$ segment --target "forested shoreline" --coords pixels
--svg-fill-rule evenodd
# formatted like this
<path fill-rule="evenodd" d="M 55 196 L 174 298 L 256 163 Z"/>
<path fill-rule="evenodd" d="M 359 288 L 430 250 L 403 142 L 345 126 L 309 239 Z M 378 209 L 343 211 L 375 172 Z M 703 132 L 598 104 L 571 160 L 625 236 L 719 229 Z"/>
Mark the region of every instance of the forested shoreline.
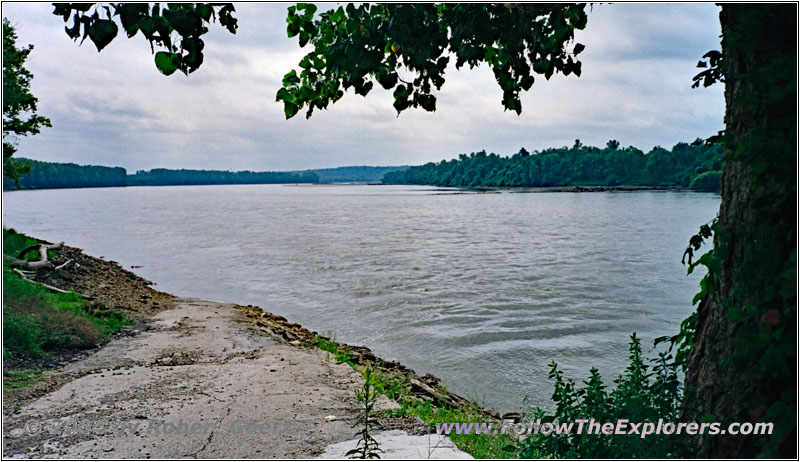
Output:
<path fill-rule="evenodd" d="M 21 176 L 19 182 L 20 189 L 44 189 L 67 188 L 141 186 L 194 185 L 233 184 L 297 184 L 379 182 L 385 173 L 408 168 L 407 166 L 347 166 L 343 167 L 276 172 L 235 171 L 176 169 L 159 168 L 148 170 L 141 170 L 129 175 L 125 168 L 39 161 L 25 158 L 14 158 L 21 165 L 30 165 L 31 172 Z M 11 177 L 3 176 L 3 190 L 16 190 L 16 185 Z"/>
<path fill-rule="evenodd" d="M 20 178 L 20 189 L 186 185 L 243 184 L 311 184 L 331 182 L 377 182 L 382 178 L 383 184 L 411 184 L 469 188 L 488 188 L 505 187 L 518 188 L 561 187 L 615 187 L 690 188 L 705 191 L 720 191 L 722 146 L 679 142 L 669 150 L 656 146 L 648 154 L 635 147 L 623 148 L 613 139 L 603 148 L 582 145 L 578 139 L 572 147 L 553 148 L 531 153 L 524 148 L 512 156 L 504 157 L 484 151 L 459 155 L 458 159 L 409 167 L 374 167 L 360 166 L 301 171 L 269 172 L 176 169 L 159 168 L 128 174 L 125 168 L 46 162 L 20 158 L 18 162 L 30 165 L 31 173 Z M 14 181 L 4 176 L 3 189 L 15 189 Z"/>
<path fill-rule="evenodd" d="M 127 176 L 127 186 L 198 185 L 239 184 L 276 184 L 319 183 L 319 176 L 313 172 L 294 173 L 290 172 L 263 172 L 241 171 L 236 172 L 212 170 L 192 170 L 182 169 L 178 170 L 164 169 L 154 169 L 147 171 L 138 170 L 135 174 Z"/>
<path fill-rule="evenodd" d="M 142 186 L 234 184 L 273 184 L 296 183 L 319 183 L 319 176 L 312 171 L 300 172 L 263 172 L 241 171 L 236 172 L 213 170 L 163 169 L 141 170 L 129 175 L 123 167 L 110 167 L 91 165 L 79 165 L 72 163 L 58 163 L 19 158 L 18 163 L 30 165 L 31 173 L 21 177 L 19 183 L 20 189 L 39 189 L 107 187 Z M 16 189 L 14 181 L 4 175 L 3 182 L 3 190 Z"/>
<path fill-rule="evenodd" d="M 610 140 L 604 148 L 583 145 L 577 140 L 572 147 L 556 148 L 530 153 L 523 148 L 513 156 L 505 157 L 483 151 L 468 155 L 460 154 L 458 159 L 440 161 L 385 174 L 382 182 L 388 184 L 409 184 L 472 188 L 499 187 L 630 186 L 653 187 L 681 187 L 707 191 L 719 191 L 723 149 L 721 145 L 707 145 L 699 143 L 678 143 L 670 151 L 658 146 L 646 153 L 635 147 L 622 148 L 616 140 Z"/>

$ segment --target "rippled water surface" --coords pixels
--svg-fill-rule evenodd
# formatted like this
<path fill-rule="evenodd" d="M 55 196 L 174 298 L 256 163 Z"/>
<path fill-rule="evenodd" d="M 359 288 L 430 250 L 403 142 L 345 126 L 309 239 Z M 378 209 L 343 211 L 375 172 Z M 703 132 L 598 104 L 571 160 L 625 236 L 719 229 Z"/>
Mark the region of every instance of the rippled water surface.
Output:
<path fill-rule="evenodd" d="M 420 373 L 432 372 L 458 393 L 501 410 L 518 410 L 527 394 L 529 403 L 546 405 L 553 390 L 547 376 L 549 362 L 555 360 L 568 372 L 582 378 L 595 365 L 609 381 L 624 368 L 629 334 L 636 332 L 649 346 L 654 337 L 676 332 L 679 321 L 689 314 L 700 275 L 687 276 L 680 259 L 689 237 L 718 212 L 718 194 L 679 192 L 538 193 L 463 194 L 423 187 L 241 185 L 237 186 L 156 187 L 18 191 L 3 194 L 3 225 L 38 237 L 84 248 L 88 253 L 115 261 L 156 283 L 157 288 L 182 296 L 255 304 L 319 332 L 332 332 L 341 341 L 369 346 L 381 357 L 396 359 Z"/>

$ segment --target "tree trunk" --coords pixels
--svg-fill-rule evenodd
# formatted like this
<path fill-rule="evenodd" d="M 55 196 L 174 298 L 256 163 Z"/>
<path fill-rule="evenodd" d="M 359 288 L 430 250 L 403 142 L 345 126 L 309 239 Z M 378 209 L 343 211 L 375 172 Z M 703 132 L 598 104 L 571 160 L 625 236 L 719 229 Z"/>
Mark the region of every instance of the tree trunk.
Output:
<path fill-rule="evenodd" d="M 708 435 L 699 437 L 696 457 L 704 458 L 772 456 L 796 458 L 796 411 L 796 282 L 788 271 L 796 267 L 796 216 L 797 204 L 796 173 L 796 79 L 797 7 L 793 4 L 769 5 L 723 4 L 720 16 L 723 36 L 723 73 L 725 80 L 726 113 L 725 156 L 723 167 L 720 211 L 714 237 L 714 262 L 709 271 L 713 290 L 707 292 L 699 306 L 693 347 L 685 380 L 686 398 L 682 420 L 689 422 L 711 416 L 725 428 L 732 422 L 774 422 L 774 436 Z"/>

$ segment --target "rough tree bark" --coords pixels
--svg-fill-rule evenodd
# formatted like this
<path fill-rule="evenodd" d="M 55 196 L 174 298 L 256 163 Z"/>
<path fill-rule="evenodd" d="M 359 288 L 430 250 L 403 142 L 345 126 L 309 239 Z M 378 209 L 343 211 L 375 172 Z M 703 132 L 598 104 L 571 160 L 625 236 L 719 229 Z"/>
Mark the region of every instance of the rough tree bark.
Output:
<path fill-rule="evenodd" d="M 744 150 L 753 148 L 775 140 L 795 140 L 796 134 L 796 72 L 765 78 L 763 69 L 789 69 L 779 62 L 784 59 L 796 59 L 797 28 L 795 3 L 765 7 L 745 4 L 723 4 L 720 16 L 722 28 L 726 107 L 726 155 L 723 170 L 718 229 L 714 237 L 715 252 L 719 265 L 713 275 L 714 290 L 700 302 L 693 349 L 685 382 L 688 397 L 682 421 L 697 421 L 709 414 L 724 427 L 733 422 L 757 422 L 785 392 L 793 393 L 796 376 L 795 363 L 780 375 L 764 377 L 756 368 L 764 366 L 756 362 L 740 367 L 731 366 L 730 361 L 740 347 L 732 340 L 744 325 L 756 326 L 764 317 L 733 322 L 727 314 L 731 308 L 740 309 L 750 305 L 777 312 L 775 321 L 796 324 L 796 308 L 785 303 L 773 303 L 771 296 L 757 289 L 741 296 L 742 271 L 746 265 L 754 265 L 752 251 L 763 237 L 766 230 L 782 230 L 774 249 L 782 265 L 772 268 L 763 265 L 755 270 L 777 281 L 796 247 L 797 192 L 796 187 L 796 142 L 785 142 L 779 152 L 770 152 L 766 165 L 741 154 Z M 767 437 L 718 435 L 699 438 L 696 456 L 702 458 L 761 456 Z M 769 102 L 769 92 L 780 86 L 793 88 L 793 101 L 782 101 L 780 106 Z M 778 441 L 778 457 L 796 457 L 795 434 Z M 767 168 L 766 180 L 754 181 L 754 174 Z M 788 330 L 796 342 L 796 327 L 787 325 Z"/>

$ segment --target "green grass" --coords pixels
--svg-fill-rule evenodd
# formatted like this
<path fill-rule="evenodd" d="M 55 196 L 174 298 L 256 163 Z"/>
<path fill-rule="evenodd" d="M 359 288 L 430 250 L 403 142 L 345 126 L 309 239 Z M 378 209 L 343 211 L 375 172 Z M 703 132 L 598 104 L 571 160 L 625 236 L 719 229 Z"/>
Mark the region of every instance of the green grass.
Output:
<path fill-rule="evenodd" d="M 470 454 L 477 459 L 502 459 L 515 458 L 515 451 L 505 449 L 516 442 L 507 434 L 464 434 L 460 435 L 452 433 L 448 436 L 458 448 Z M 429 424 L 457 422 L 461 423 L 480 422 L 488 422 L 487 416 L 483 413 L 478 405 L 473 403 L 472 407 L 456 409 L 445 405 L 434 407 L 432 402 L 420 400 L 409 407 L 410 414 L 418 417 Z M 493 424 L 493 428 L 498 430 L 502 427 L 499 422 Z"/>
<path fill-rule="evenodd" d="M 38 370 L 27 370 L 23 371 L 3 371 L 3 386 L 7 388 L 14 389 L 27 387 L 37 382 L 41 377 L 44 371 Z"/>
<path fill-rule="evenodd" d="M 121 313 L 86 303 L 79 295 L 73 292 L 65 294 L 51 292 L 43 286 L 24 280 L 11 270 L 8 264 L 3 262 L 3 359 L 47 357 L 52 353 L 63 350 L 90 348 L 107 340 L 109 334 L 120 330 L 128 322 Z M 5 254 L 15 254 L 25 247 L 35 244 L 35 240 L 11 230 L 3 229 L 3 250 Z"/>
<path fill-rule="evenodd" d="M 407 377 L 399 372 L 386 371 L 379 367 L 370 369 L 370 365 L 359 365 L 354 363 L 349 353 L 341 347 L 333 334 L 329 336 L 317 336 L 314 346 L 332 355 L 337 361 L 346 363 L 364 376 L 371 369 L 370 381 L 377 392 L 399 403 L 401 407 L 384 413 L 385 417 L 395 417 L 416 416 L 428 424 L 457 422 L 461 423 L 478 422 L 487 422 L 487 417 L 481 410 L 480 406 L 474 403 L 471 407 L 456 409 L 444 403 L 434 403 L 419 398 L 411 394 L 411 388 Z M 507 435 L 460 435 L 450 434 L 450 439 L 462 450 L 478 459 L 515 458 L 515 452 L 504 450 L 515 442 Z M 446 392 L 446 388 L 440 384 L 439 389 L 441 393 Z M 497 423 L 495 427 L 499 429 L 501 424 Z"/>
<path fill-rule="evenodd" d="M 6 255 L 10 255 L 16 257 L 19 252 L 25 248 L 34 245 L 39 245 L 38 241 L 24 234 L 16 232 L 14 229 L 7 229 L 3 228 L 3 253 Z M 38 249 L 29 252 L 25 255 L 25 259 L 31 261 L 38 260 L 40 257 Z M 57 252 L 50 250 L 52 251 L 48 251 L 48 258 L 53 258 L 57 256 Z"/>
<path fill-rule="evenodd" d="M 351 367 L 356 368 L 356 367 L 349 353 L 340 347 L 334 336 L 330 338 L 323 336 L 317 336 L 315 345 L 320 349 L 333 355 L 334 359 L 338 362 L 342 362 L 351 365 Z"/>
<path fill-rule="evenodd" d="M 385 412 L 387 417 L 415 416 L 429 424 L 457 422 L 461 423 L 480 422 L 487 422 L 487 417 L 482 411 L 479 405 L 475 403 L 465 408 L 454 408 L 444 403 L 434 403 L 411 395 L 407 377 L 401 373 L 378 371 L 373 374 L 373 383 L 376 390 L 380 393 L 398 402 L 402 407 Z M 514 458 L 515 453 L 504 449 L 515 442 L 507 435 L 500 434 L 478 435 L 460 435 L 452 434 L 447 436 L 462 450 L 470 454 L 477 459 Z M 440 385 L 438 390 L 442 393 L 446 392 L 446 388 Z M 495 423 L 494 428 L 500 429 L 500 423 Z"/>

